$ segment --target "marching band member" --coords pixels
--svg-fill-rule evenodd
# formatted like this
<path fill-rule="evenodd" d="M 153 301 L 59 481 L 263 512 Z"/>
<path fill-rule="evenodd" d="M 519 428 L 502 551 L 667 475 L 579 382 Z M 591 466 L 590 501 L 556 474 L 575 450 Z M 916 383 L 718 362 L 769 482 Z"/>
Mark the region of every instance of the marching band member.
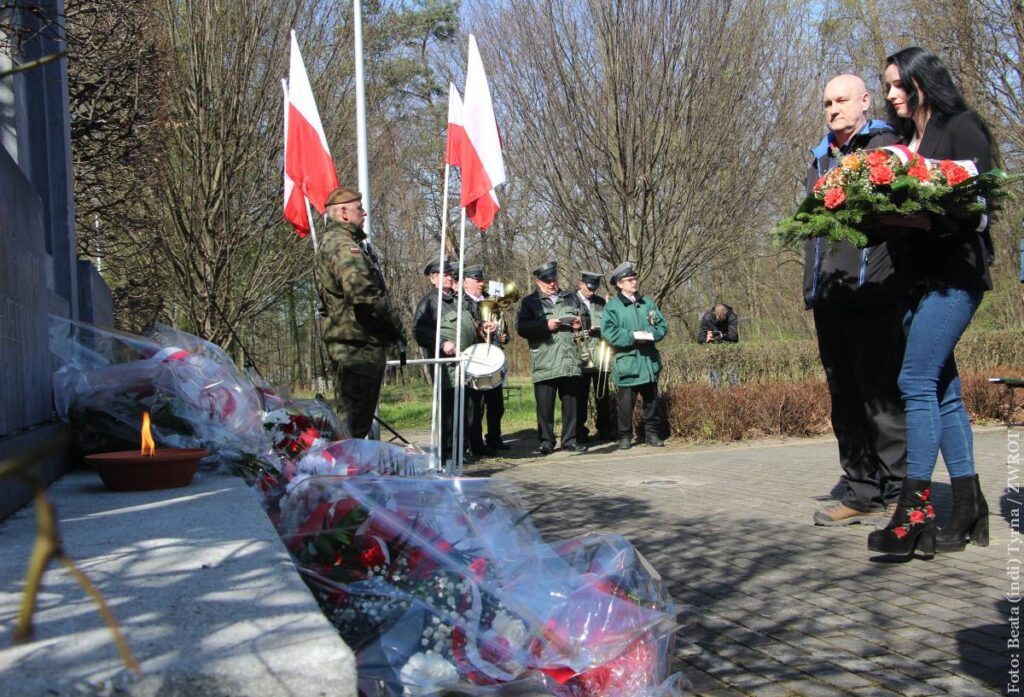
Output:
<path fill-rule="evenodd" d="M 600 440 L 614 440 L 616 431 L 611 418 L 611 396 L 607 389 L 599 390 L 602 367 L 599 360 L 601 343 L 601 319 L 606 303 L 605 299 L 596 294 L 602 280 L 601 275 L 590 271 L 582 271 L 578 285 L 577 295 L 588 312 L 590 319 L 589 325 L 583 328 L 587 333 L 586 344 L 591 358 L 590 365 L 583 365 L 577 408 L 577 441 L 586 442 L 591 438 L 586 424 L 592 384 L 595 396 L 595 417 L 596 427 Z"/>
<path fill-rule="evenodd" d="M 509 449 L 501 441 L 501 427 L 500 423 L 504 410 L 503 391 L 500 385 L 494 388 L 486 390 L 478 390 L 466 387 L 466 415 L 470 450 L 474 456 L 494 456 L 497 449 Z M 469 313 L 477 327 L 478 335 L 475 343 L 484 343 L 489 342 L 496 345 L 508 343 L 509 335 L 497 336 L 497 321 L 481 322 L 479 305 L 487 297 L 484 291 L 485 280 L 483 264 L 466 265 L 463 270 L 464 304 L 464 311 Z M 487 413 L 488 429 L 488 442 L 483 441 L 483 415 L 485 408 Z M 497 448 L 490 447 L 490 443 L 495 441 L 499 444 Z"/>
<path fill-rule="evenodd" d="M 561 400 L 562 410 L 561 449 L 575 453 L 585 453 L 588 447 L 577 441 L 577 403 L 581 376 L 580 355 L 573 332 L 582 328 L 586 310 L 576 293 L 559 289 L 557 262 L 551 261 L 543 264 L 532 272 L 538 289 L 522 299 L 517 316 L 517 332 L 529 342 L 531 356 L 531 375 L 534 386 L 538 422 L 539 452 L 546 455 L 554 451 L 554 409 L 556 393 Z"/>
<path fill-rule="evenodd" d="M 667 321 L 652 299 L 639 293 L 639 284 L 636 272 L 630 262 L 623 262 L 615 270 L 610 278 L 611 284 L 618 288 L 618 293 L 607 302 L 601 319 L 602 336 L 614 349 L 612 377 L 617 389 L 619 449 L 629 449 L 632 445 L 632 417 L 637 396 L 642 396 L 644 407 L 644 430 L 647 444 L 656 447 L 664 446 L 660 438 L 661 422 L 657 407 L 657 382 L 662 366 L 660 355 L 655 344 L 663 339 L 669 331 Z"/>

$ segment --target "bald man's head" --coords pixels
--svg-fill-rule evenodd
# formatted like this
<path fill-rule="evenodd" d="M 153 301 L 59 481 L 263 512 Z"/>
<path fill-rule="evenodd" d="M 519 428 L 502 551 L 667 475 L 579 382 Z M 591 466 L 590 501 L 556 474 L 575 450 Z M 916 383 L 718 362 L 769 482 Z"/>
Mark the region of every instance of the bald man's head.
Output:
<path fill-rule="evenodd" d="M 828 128 L 834 134 L 838 144 L 841 145 L 863 128 L 867 122 L 867 112 L 871 104 L 871 98 L 863 80 L 856 75 L 844 74 L 836 77 L 829 81 L 824 89 L 823 102 L 824 112 Z"/>

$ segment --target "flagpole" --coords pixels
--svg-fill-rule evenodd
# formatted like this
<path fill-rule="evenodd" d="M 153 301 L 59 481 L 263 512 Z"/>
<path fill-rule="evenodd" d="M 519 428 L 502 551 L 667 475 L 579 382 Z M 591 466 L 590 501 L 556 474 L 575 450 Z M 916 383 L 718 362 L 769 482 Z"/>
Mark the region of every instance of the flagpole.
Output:
<path fill-rule="evenodd" d="M 450 173 L 450 165 L 446 162 L 444 174 L 444 180 L 442 210 L 442 223 L 439 250 L 439 281 L 437 289 L 437 295 L 434 356 L 435 360 L 440 358 L 441 334 L 440 336 L 443 284 L 443 273 L 447 222 Z M 441 430 L 441 396 L 440 373 L 442 366 L 435 362 L 432 401 L 431 447 L 436 446 L 436 452 L 439 458 L 439 470 L 444 461 L 444 454 L 442 450 L 443 440 Z"/>
<path fill-rule="evenodd" d="M 464 375 L 465 367 L 465 362 L 459 364 L 456 398 L 454 407 L 456 419 L 455 424 L 458 428 L 458 438 L 453 440 L 457 442 L 458 451 L 456 457 L 452 459 L 455 461 L 456 476 L 462 476 L 464 453 L 464 425 L 465 379 Z M 462 279 L 463 279 L 466 218 L 466 209 L 462 206 L 461 211 L 460 231 L 457 304 L 456 329 L 456 355 L 461 356 L 461 326 L 463 310 L 463 301 L 464 293 Z"/>
<path fill-rule="evenodd" d="M 303 196 L 305 204 L 307 216 L 313 242 L 314 250 L 315 255 L 318 251 L 318 240 L 313 221 L 313 217 L 310 204 L 309 199 Z"/>
<path fill-rule="evenodd" d="M 372 242 L 371 219 L 372 210 L 368 169 L 365 90 L 363 60 L 363 46 L 361 24 L 361 0 L 353 0 L 354 47 L 355 57 L 356 113 L 358 159 L 358 185 L 363 198 L 366 215 L 362 225 L 368 242 Z"/>

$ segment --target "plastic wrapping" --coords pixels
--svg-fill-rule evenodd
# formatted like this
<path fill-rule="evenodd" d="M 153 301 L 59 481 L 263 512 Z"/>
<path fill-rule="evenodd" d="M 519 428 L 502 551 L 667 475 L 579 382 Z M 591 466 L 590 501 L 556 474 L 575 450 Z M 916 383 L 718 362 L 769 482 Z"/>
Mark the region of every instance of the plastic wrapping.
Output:
<path fill-rule="evenodd" d="M 270 436 L 263 427 L 263 410 L 259 393 L 238 371 L 222 349 L 199 338 L 162 326 L 150 337 L 137 336 L 51 316 L 50 346 L 59 366 L 53 377 L 55 407 L 59 417 L 71 424 L 78 446 L 86 453 L 139 448 L 139 429 L 143 410 L 151 413 L 153 435 L 158 447 L 209 448 L 212 460 L 238 464 L 258 458 L 273 458 Z"/>
<path fill-rule="evenodd" d="M 285 475 L 291 479 L 276 489 L 261 487 L 272 519 L 329 616 L 358 657 L 361 690 L 368 695 L 427 695 L 449 691 L 471 694 L 495 693 L 516 683 L 562 697 L 652 697 L 678 694 L 678 676 L 666 676 L 675 628 L 675 610 L 659 576 L 628 542 L 619 536 L 588 536 L 553 545 L 543 542 L 512 483 L 495 479 L 378 476 L 367 471 L 416 471 L 417 460 L 401 465 L 401 449 L 368 441 L 349 441 L 310 451 Z"/>

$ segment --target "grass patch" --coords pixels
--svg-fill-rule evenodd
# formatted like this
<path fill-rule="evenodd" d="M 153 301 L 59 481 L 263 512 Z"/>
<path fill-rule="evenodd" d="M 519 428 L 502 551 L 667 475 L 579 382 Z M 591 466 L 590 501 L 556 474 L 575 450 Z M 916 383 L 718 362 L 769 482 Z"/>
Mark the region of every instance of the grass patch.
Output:
<path fill-rule="evenodd" d="M 387 385 L 382 389 L 380 409 L 381 418 L 397 430 L 428 431 L 431 423 L 431 386 L 420 381 L 403 385 Z M 532 383 L 528 378 L 509 378 L 508 383 L 513 389 L 506 392 L 505 399 L 505 411 L 502 421 L 502 429 L 504 433 L 512 433 L 520 430 L 536 428 L 536 409 Z M 556 424 L 560 422 L 559 410 L 556 406 Z"/>

